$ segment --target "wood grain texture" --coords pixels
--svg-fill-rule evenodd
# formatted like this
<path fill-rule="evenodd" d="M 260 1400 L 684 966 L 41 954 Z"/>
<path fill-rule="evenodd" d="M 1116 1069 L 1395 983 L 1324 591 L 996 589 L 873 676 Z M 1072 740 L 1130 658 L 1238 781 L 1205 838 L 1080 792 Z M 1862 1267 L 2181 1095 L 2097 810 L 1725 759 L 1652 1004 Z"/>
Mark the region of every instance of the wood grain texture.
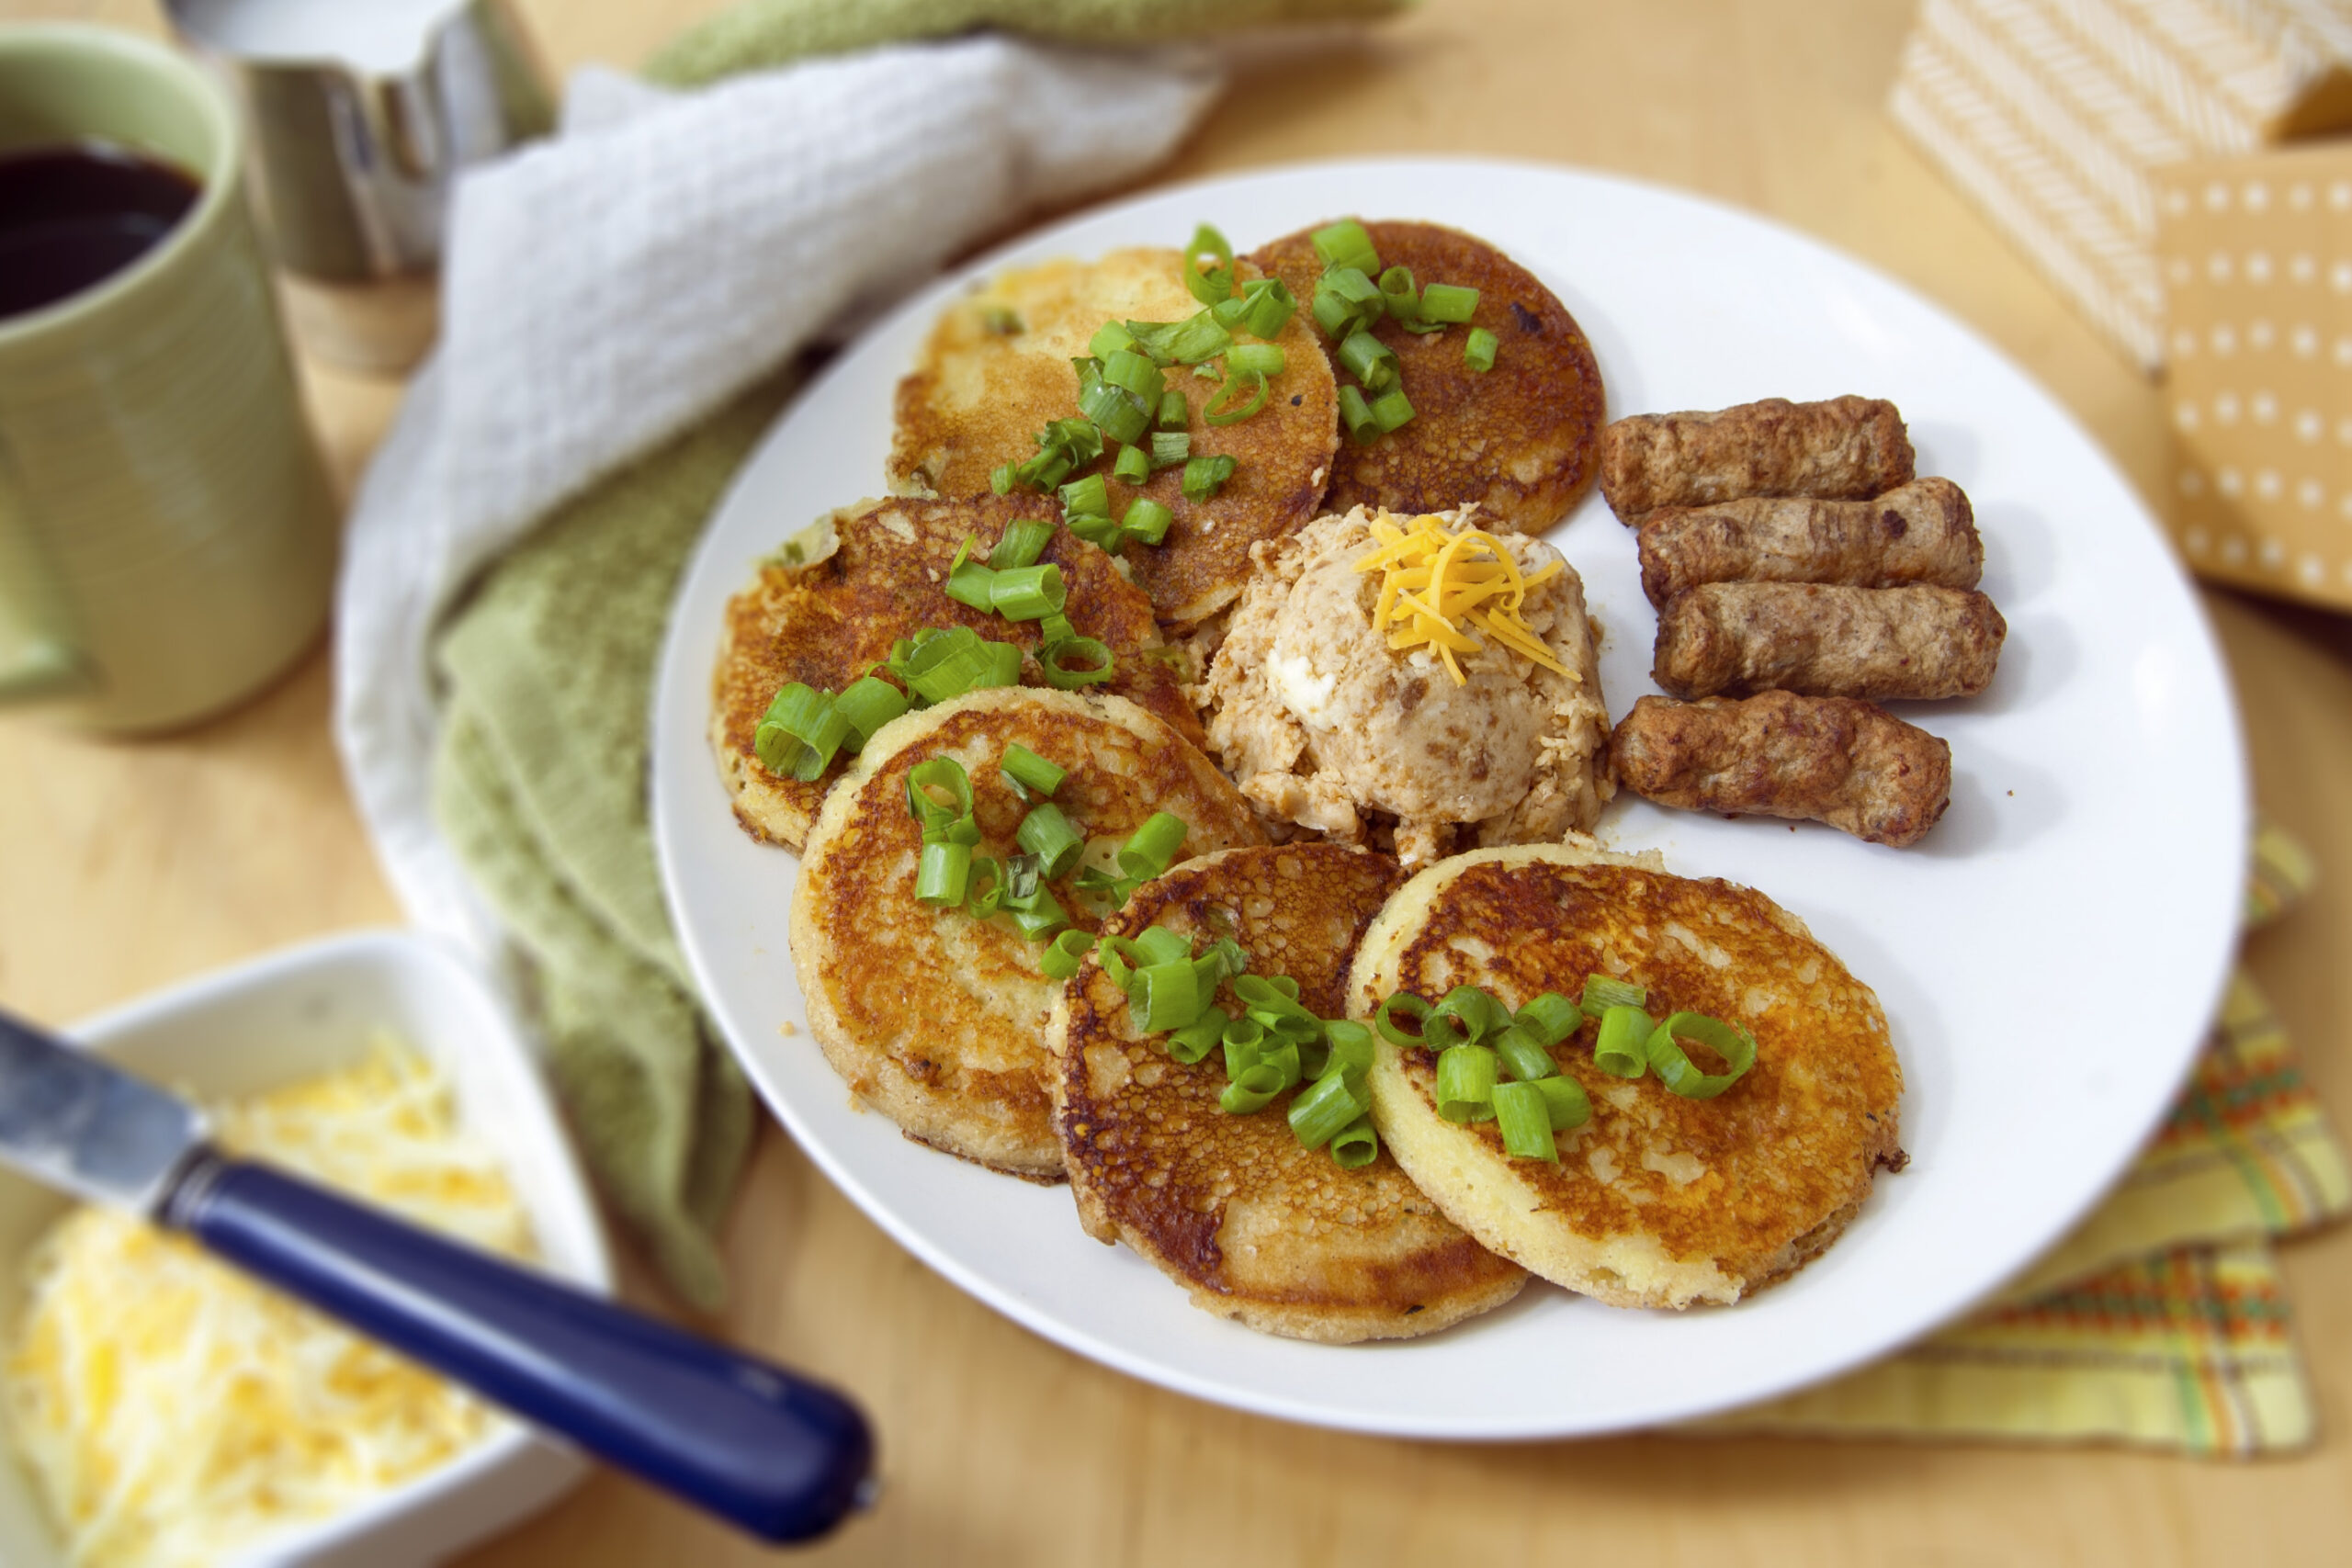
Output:
<path fill-rule="evenodd" d="M 2317 1563 L 2341 1561 L 2352 1510 L 2352 1233 L 2292 1245 L 2286 1265 L 2322 1407 L 2323 1445 L 2297 1459 L 2240 1466 L 2102 1451 L 1637 1437 L 1573 1444 L 1442 1447 L 1311 1431 L 1229 1413 L 1141 1385 L 1056 1349 L 972 1302 L 896 1247 L 773 1131 L 763 1141 L 729 1238 L 738 1302 L 717 1330 L 854 1389 L 879 1423 L 888 1485 L 881 1508 L 802 1560 L 839 1563 L 1356 1565 L 1487 1560 L 1849 1565 Z M 2156 391 L 2094 334 L 1905 144 L 1881 114 L 1911 0 L 1432 0 L 1374 41 L 1245 82 L 1167 172 L 1175 178 L 1331 154 L 1449 151 L 1579 164 L 1696 190 L 1772 217 L 1865 258 L 1955 311 L 2053 389 L 2147 496 L 2159 496 L 2165 439 Z M 306 935 L 397 918 L 348 807 L 325 728 L 330 679 L 323 649 L 271 692 L 213 725 L 137 745 L 64 739 L 17 717 L 0 724 L 0 1003 L 56 1021 Z M 2313 899 L 2248 949 L 2325 1100 L 2352 1118 L 2352 639 L 2343 620 L 2217 593 L 2207 597 L 2239 682 L 2258 799 L 2312 846 L 2326 879 Z M 600 1476 L 545 1517 L 465 1560 L 468 1568 L 611 1568 L 656 1562 L 728 1568 L 777 1561 L 626 1481 Z M 626 64 L 712 0 L 526 0 L 524 10 L 558 70 L 594 58 Z M 313 407 L 346 482 L 390 422 L 396 389 L 314 374 Z M 78 17 L 153 30 L 153 0 L 0 0 L 0 20 Z"/>

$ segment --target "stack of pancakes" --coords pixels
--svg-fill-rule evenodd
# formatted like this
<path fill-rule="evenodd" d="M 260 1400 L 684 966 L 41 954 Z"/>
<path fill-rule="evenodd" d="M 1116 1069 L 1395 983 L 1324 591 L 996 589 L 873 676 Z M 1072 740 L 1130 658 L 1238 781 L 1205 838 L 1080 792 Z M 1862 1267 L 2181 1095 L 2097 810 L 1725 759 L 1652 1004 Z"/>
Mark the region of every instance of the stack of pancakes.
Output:
<path fill-rule="evenodd" d="M 1875 1000 L 1789 917 L 1755 894 L 1572 848 L 1548 847 L 1454 857 L 1408 879 L 1391 856 L 1332 843 L 1270 842 L 1266 825 L 1206 754 L 1187 684 L 1261 553 L 1326 512 L 1369 504 L 1413 513 L 1478 503 L 1486 524 L 1535 534 L 1563 516 L 1592 482 L 1603 399 L 1589 344 L 1550 291 L 1488 245 L 1430 224 L 1367 224 L 1385 262 L 1482 290 L 1476 321 L 1506 344 L 1489 373 L 1463 367 L 1460 334 L 1376 331 L 1401 361 L 1418 418 L 1367 446 L 1339 437 L 1333 366 L 1303 308 L 1277 339 L 1288 359 L 1259 416 L 1193 431 L 1193 454 L 1235 456 L 1235 479 L 1206 502 L 1186 502 L 1172 468 L 1138 486 L 1175 516 L 1165 543 L 1113 556 L 1058 529 L 1044 558 L 1062 570 L 1073 628 L 1113 650 L 1114 681 L 1073 692 L 1043 689 L 1033 660 L 1019 687 L 979 691 L 899 717 L 814 782 L 779 778 L 758 761 L 754 737 L 771 699 L 788 682 L 839 692 L 921 627 L 962 626 L 1035 652 L 1038 632 L 950 600 L 944 581 L 967 539 L 982 558 L 1015 519 L 1056 519 L 1054 497 L 991 493 L 990 473 L 1029 456 L 1037 429 L 1075 412 L 1069 361 L 1104 321 L 1191 316 L 1177 252 L 1119 252 L 1095 264 L 1056 262 L 1000 276 L 948 309 L 898 396 L 888 499 L 846 506 L 809 542 L 768 562 L 729 608 L 715 683 L 711 739 L 746 831 L 801 853 L 792 910 L 793 957 L 819 1044 L 858 1097 L 927 1145 L 1030 1180 L 1069 1180 L 1088 1233 L 1133 1247 L 1213 1311 L 1272 1333 L 1332 1342 L 1424 1334 L 1502 1303 L 1534 1273 L 1618 1305 L 1728 1302 L 1802 1264 L 1851 1218 L 1878 1165 L 1893 1162 L 1898 1074 Z M 1381 1156 L 1352 1171 L 1295 1142 L 1282 1111 L 1224 1114 L 1222 1063 L 1179 1064 L 1140 1032 L 1093 956 L 1058 984 L 1012 925 L 912 897 L 922 832 L 906 806 L 911 767 L 952 756 L 972 782 L 977 856 L 1009 857 L 1027 805 L 999 771 L 1016 744 L 1068 771 L 1055 795 L 1098 867 L 1155 811 L 1186 823 L 1182 862 L 1109 910 L 1070 876 L 1048 885 L 1079 930 L 1132 936 L 1153 925 L 1240 943 L 1255 974 L 1289 976 L 1318 1017 L 1367 1019 L 1387 992 L 1480 983 L 1513 1008 L 1545 989 L 1575 994 L 1588 972 L 1646 975 L 1663 1002 L 1746 1021 L 1763 1043 L 1756 1069 L 1717 1101 L 1673 1101 L 1657 1084 L 1590 1078 L 1589 1031 L 1555 1049 L 1599 1108 L 1591 1122 L 1560 1137 L 1557 1166 L 1504 1160 L 1493 1129 L 1436 1121 L 1421 1052 L 1385 1047 L 1373 1079 Z M 1240 260 L 1240 276 L 1281 276 L 1304 304 L 1319 268 L 1306 230 Z M 1212 384 L 1170 372 L 1198 414 Z"/>

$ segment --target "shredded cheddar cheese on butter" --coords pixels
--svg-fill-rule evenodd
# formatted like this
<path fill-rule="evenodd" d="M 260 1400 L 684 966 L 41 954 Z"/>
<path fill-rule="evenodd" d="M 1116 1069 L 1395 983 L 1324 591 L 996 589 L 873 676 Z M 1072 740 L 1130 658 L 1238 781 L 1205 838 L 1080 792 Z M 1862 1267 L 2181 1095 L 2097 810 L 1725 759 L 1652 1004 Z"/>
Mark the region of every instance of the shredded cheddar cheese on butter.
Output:
<path fill-rule="evenodd" d="M 144 1568 L 221 1563 L 282 1529 L 321 1520 L 433 1469 L 481 1439 L 500 1419 L 458 1390 L 136 1218 L 84 1206 L 48 1230 L 27 1262 L 27 1297 L 12 1318 L 5 1362 L 8 1426 L 76 1565 Z M 492 1154 L 457 1128 L 447 1081 L 422 1057 L 381 1043 L 360 1066 L 212 1111 L 219 1142 L 230 1151 L 264 1157 L 478 1246 L 518 1257 L 530 1251 L 527 1219 Z"/>
<path fill-rule="evenodd" d="M 1556 673 L 1570 673 L 1522 618 L 1527 592 L 1560 572 L 1563 563 L 1554 559 L 1530 576 L 1522 574 L 1511 552 L 1490 534 L 1472 527 L 1452 530 L 1441 516 L 1423 513 L 1402 527 L 1384 514 L 1370 524 L 1378 545 L 1353 564 L 1359 574 L 1380 570 L 1384 574 L 1372 622 L 1375 630 L 1385 629 L 1392 650 L 1430 649 L 1458 686 L 1467 681 L 1455 655 L 1478 651 L 1482 645 L 1469 628 L 1483 632 L 1501 647 Z"/>

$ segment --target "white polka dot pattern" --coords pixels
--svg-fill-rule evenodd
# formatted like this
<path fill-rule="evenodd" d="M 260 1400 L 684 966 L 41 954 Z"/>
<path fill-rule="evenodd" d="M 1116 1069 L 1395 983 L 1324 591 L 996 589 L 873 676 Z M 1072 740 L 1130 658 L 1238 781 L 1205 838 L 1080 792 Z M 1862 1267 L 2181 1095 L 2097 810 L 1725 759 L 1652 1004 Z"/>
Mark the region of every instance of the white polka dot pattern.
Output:
<path fill-rule="evenodd" d="M 2187 563 L 2206 575 L 2285 595 L 2352 607 L 2352 148 L 2324 143 L 2282 151 L 2189 161 L 2155 172 L 2155 269 L 2164 285 L 2171 359 L 2165 402 L 2176 446 L 2171 494 L 2162 499 L 2169 527 Z"/>

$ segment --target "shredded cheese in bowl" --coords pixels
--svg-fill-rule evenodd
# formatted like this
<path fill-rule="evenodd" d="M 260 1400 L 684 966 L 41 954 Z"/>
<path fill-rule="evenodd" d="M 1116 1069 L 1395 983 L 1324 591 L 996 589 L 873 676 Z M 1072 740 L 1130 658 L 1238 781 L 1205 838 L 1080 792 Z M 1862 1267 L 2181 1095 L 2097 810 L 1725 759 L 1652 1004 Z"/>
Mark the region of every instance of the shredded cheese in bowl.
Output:
<path fill-rule="evenodd" d="M 4 1364 L 8 1426 L 75 1563 L 83 1568 L 159 1568 L 219 1564 L 285 1529 L 318 1522 L 424 1473 L 480 1441 L 502 1419 L 457 1389 L 138 1219 L 82 1206 L 47 1231 L 26 1263 L 26 1297 L 11 1322 Z M 424 1057 L 382 1042 L 361 1066 L 211 1111 L 219 1144 L 233 1153 L 264 1158 L 455 1237 L 513 1257 L 530 1252 L 528 1218 L 492 1153 L 457 1127 L 447 1080 Z"/>

